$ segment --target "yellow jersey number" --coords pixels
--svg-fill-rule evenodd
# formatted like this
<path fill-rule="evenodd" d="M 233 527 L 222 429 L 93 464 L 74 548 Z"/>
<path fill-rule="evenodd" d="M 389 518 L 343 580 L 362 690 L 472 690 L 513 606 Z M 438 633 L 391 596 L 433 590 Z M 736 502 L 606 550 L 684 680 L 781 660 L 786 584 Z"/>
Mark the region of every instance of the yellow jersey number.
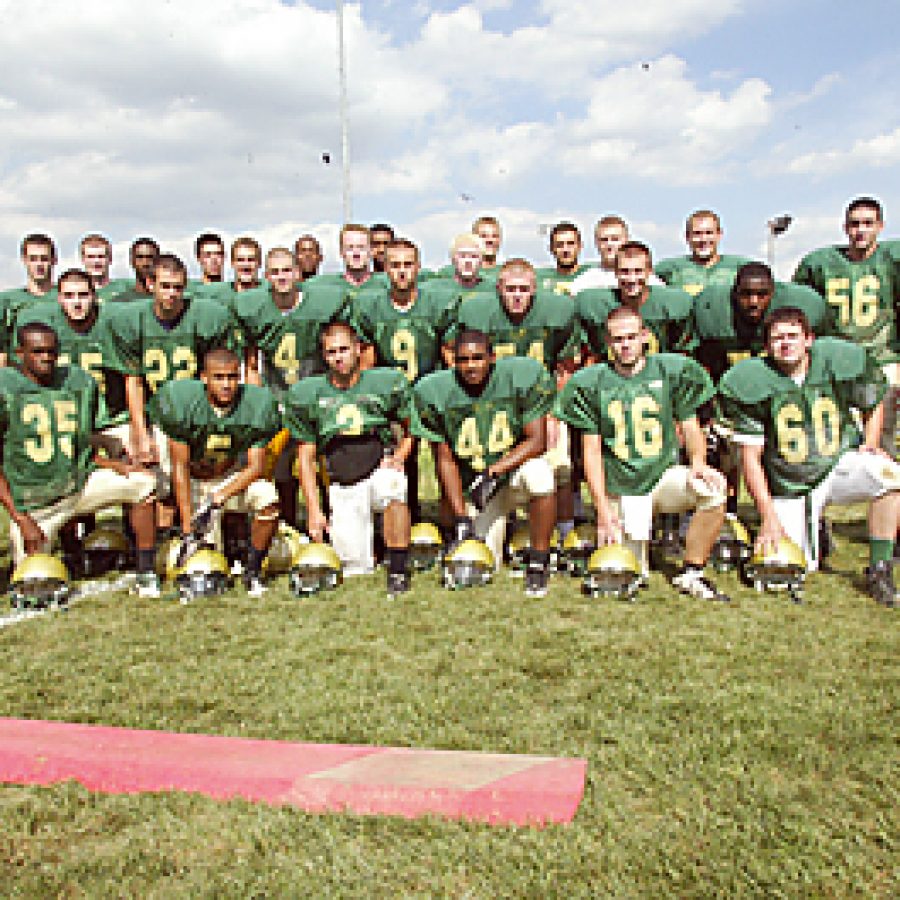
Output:
<path fill-rule="evenodd" d="M 775 421 L 778 450 L 781 456 L 790 464 L 800 464 L 806 461 L 809 455 L 809 441 L 805 425 L 804 413 L 797 404 L 787 403 L 779 410 Z M 816 399 L 810 410 L 815 448 L 819 455 L 827 457 L 833 456 L 839 451 L 841 429 L 840 412 L 834 401 L 829 397 L 822 396 Z"/>
<path fill-rule="evenodd" d="M 663 429 L 659 418 L 660 406 L 652 396 L 645 395 L 636 397 L 627 412 L 623 400 L 614 400 L 607 406 L 607 412 L 614 425 L 615 433 L 612 447 L 614 454 L 625 461 L 631 457 L 632 446 L 638 457 L 651 458 L 659 455 L 663 448 Z"/>
<path fill-rule="evenodd" d="M 544 345 L 542 341 L 533 341 L 529 347 L 525 355 L 544 365 Z M 510 342 L 505 344 L 495 344 L 493 348 L 496 360 L 517 355 L 515 345 Z"/>
<path fill-rule="evenodd" d="M 101 393 L 105 393 L 106 389 L 105 376 L 103 370 L 103 358 L 102 353 L 96 352 L 84 351 L 78 357 L 76 364 L 90 374 L 95 380 Z M 67 366 L 71 365 L 71 360 L 68 354 L 61 354 L 58 358 L 58 366 Z"/>
<path fill-rule="evenodd" d="M 47 407 L 37 403 L 29 403 L 22 408 L 22 422 L 26 425 L 35 425 L 35 437 L 25 440 L 25 452 L 32 461 L 39 464 L 45 464 L 51 461 L 57 449 L 70 459 L 73 457 L 73 447 L 71 435 L 78 430 L 77 405 L 74 400 L 59 400 L 53 402 L 53 415 Z M 56 425 L 56 440 L 54 440 L 53 417 Z"/>
<path fill-rule="evenodd" d="M 209 434 L 204 452 L 204 459 L 213 465 L 220 465 L 230 458 L 231 454 L 232 443 L 231 436 L 227 434 Z"/>
<path fill-rule="evenodd" d="M 854 285 L 851 293 L 851 283 L 849 277 L 833 278 L 826 280 L 826 299 L 828 304 L 836 308 L 837 323 L 841 327 L 853 326 L 859 328 L 871 327 L 876 322 L 879 308 L 880 280 L 876 275 L 871 274 L 860 278 Z"/>
<path fill-rule="evenodd" d="M 363 417 L 359 408 L 353 404 L 346 404 L 340 407 L 336 415 L 336 421 L 340 429 L 341 434 L 349 436 L 358 436 L 362 434 L 363 426 Z"/>
<path fill-rule="evenodd" d="M 281 371 L 284 384 L 291 385 L 298 381 L 299 367 L 299 361 L 297 357 L 297 337 L 295 333 L 288 333 L 284 334 L 272 359 L 273 365 Z"/>
<path fill-rule="evenodd" d="M 466 460 L 474 471 L 481 472 L 486 468 L 485 449 L 482 443 L 475 417 L 468 417 L 461 424 L 457 437 L 455 452 L 460 459 Z M 494 415 L 487 438 L 487 454 L 499 456 L 515 444 L 507 412 L 499 409 Z"/>
<path fill-rule="evenodd" d="M 396 367 L 402 371 L 409 382 L 414 382 L 419 375 L 415 336 L 409 329 L 399 329 L 393 333 L 391 341 L 391 354 L 395 362 Z"/>
<path fill-rule="evenodd" d="M 171 359 L 171 366 L 165 351 L 156 347 L 151 347 L 146 350 L 144 357 L 145 378 L 152 393 L 156 392 L 162 384 L 169 380 L 178 380 L 192 378 L 197 372 L 197 361 L 193 351 L 189 347 L 179 346 L 174 348 Z"/>

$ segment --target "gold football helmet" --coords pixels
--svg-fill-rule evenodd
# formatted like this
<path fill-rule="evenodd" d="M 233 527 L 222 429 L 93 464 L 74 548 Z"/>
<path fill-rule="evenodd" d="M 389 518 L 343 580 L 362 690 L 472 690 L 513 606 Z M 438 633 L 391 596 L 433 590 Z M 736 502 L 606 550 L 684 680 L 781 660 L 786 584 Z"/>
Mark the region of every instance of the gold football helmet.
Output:
<path fill-rule="evenodd" d="M 437 563 L 443 548 L 443 543 L 439 529 L 431 522 L 421 522 L 412 527 L 410 533 L 410 542 L 409 555 L 412 568 L 417 571 L 431 570 Z"/>
<path fill-rule="evenodd" d="M 296 563 L 301 549 L 308 540 L 295 529 L 284 522 L 279 522 L 278 527 L 262 565 L 262 572 L 268 576 L 272 577 L 289 573 Z"/>
<path fill-rule="evenodd" d="M 177 565 L 177 559 L 182 540 L 177 537 L 170 537 L 162 542 L 158 547 L 155 558 L 155 571 L 159 577 L 168 581 L 174 581 Z"/>
<path fill-rule="evenodd" d="M 11 578 L 9 594 L 13 608 L 20 609 L 58 608 L 67 604 L 70 596 L 69 585 L 70 575 L 65 565 L 57 558 L 51 555 L 39 553 L 28 556 L 17 566 Z"/>
<path fill-rule="evenodd" d="M 748 531 L 741 521 L 733 513 L 728 513 L 709 557 L 709 561 L 715 569 L 722 572 L 737 568 L 745 563 L 750 557 L 752 553 L 752 544 Z"/>
<path fill-rule="evenodd" d="M 582 584 L 583 593 L 594 598 L 608 596 L 629 600 L 633 600 L 635 594 L 643 582 L 641 566 L 635 554 L 622 544 L 604 545 L 596 550 L 589 557 Z"/>
<path fill-rule="evenodd" d="M 178 587 L 181 601 L 186 602 L 202 597 L 221 594 L 231 586 L 230 568 L 227 560 L 223 554 L 208 547 L 203 547 L 192 554 L 181 568 L 175 571 L 174 579 Z"/>
<path fill-rule="evenodd" d="M 322 590 L 332 589 L 342 584 L 343 578 L 341 561 L 332 547 L 328 544 L 311 542 L 301 546 L 296 560 L 290 573 L 290 588 L 299 597 L 309 596 Z"/>
<path fill-rule="evenodd" d="M 82 555 L 80 561 L 81 574 L 85 577 L 96 577 L 114 570 L 122 571 L 129 568 L 131 560 L 131 550 L 128 540 L 120 530 L 107 526 L 97 527 L 85 537 L 82 543 Z"/>
<path fill-rule="evenodd" d="M 508 564 L 514 577 L 519 577 L 523 575 L 528 565 L 530 545 L 530 527 L 528 523 L 518 523 L 513 531 L 507 542 L 506 548 Z M 561 551 L 559 533 L 558 529 L 554 529 L 550 539 L 549 554 L 549 569 L 553 574 L 561 570 Z"/>
<path fill-rule="evenodd" d="M 574 577 L 584 577 L 591 556 L 596 549 L 596 540 L 597 534 L 595 526 L 584 522 L 570 531 L 563 543 L 562 552 L 563 567 Z"/>
<path fill-rule="evenodd" d="M 795 602 L 802 600 L 802 590 L 806 572 L 806 558 L 801 548 L 795 542 L 783 537 L 774 550 L 764 553 L 757 550 L 743 566 L 744 579 L 758 591 L 787 591 Z"/>
<path fill-rule="evenodd" d="M 490 582 L 494 571 L 494 557 L 487 545 L 480 540 L 470 539 L 462 542 L 445 556 L 442 563 L 442 580 L 445 587 L 453 590 L 485 585 Z"/>

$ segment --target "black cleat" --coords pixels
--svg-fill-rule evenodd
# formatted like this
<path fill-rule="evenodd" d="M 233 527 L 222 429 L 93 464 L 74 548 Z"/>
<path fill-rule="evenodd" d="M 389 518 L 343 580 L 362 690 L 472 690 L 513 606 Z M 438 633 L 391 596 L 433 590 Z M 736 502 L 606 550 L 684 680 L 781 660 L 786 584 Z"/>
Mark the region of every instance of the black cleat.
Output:
<path fill-rule="evenodd" d="M 549 571 L 547 567 L 537 565 L 529 564 L 525 572 L 525 595 L 532 598 L 542 598 L 546 596 L 548 592 Z"/>
<path fill-rule="evenodd" d="M 897 604 L 897 600 L 893 577 L 893 564 L 889 561 L 879 561 L 866 570 L 866 581 L 869 594 L 877 603 L 888 608 L 894 608 Z"/>
<path fill-rule="evenodd" d="M 400 595 L 411 591 L 411 579 L 409 573 L 389 573 L 387 576 L 387 587 L 388 599 L 394 599 Z"/>
<path fill-rule="evenodd" d="M 832 530 L 831 523 L 822 518 L 819 525 L 818 536 L 819 560 L 824 560 L 835 553 L 836 545 Z"/>

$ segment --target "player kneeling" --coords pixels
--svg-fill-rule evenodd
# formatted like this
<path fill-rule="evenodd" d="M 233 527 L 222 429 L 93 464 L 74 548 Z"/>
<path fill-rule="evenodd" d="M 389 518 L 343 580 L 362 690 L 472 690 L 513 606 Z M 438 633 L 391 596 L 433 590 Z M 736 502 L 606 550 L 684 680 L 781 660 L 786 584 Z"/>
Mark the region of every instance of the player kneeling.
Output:
<path fill-rule="evenodd" d="M 481 331 L 463 329 L 454 344 L 454 369 L 436 372 L 423 378 L 414 388 L 415 413 L 413 432 L 433 443 L 439 480 L 456 520 L 454 537 L 457 542 L 476 535 L 487 543 L 497 564 L 501 561 L 507 515 L 519 505 L 527 503 L 530 527 L 530 552 L 525 576 L 527 596 L 544 597 L 548 588 L 550 540 L 556 517 L 555 481 L 552 467 L 543 455 L 546 449 L 546 418 L 555 394 L 554 380 L 539 362 L 527 357 L 495 358 L 489 337 Z"/>
<path fill-rule="evenodd" d="M 612 361 L 576 372 L 558 397 L 554 414 L 582 432 L 585 473 L 597 513 L 597 545 L 624 543 L 635 553 L 645 574 L 648 568 L 648 546 L 654 513 L 680 513 L 695 510 L 686 537 L 683 569 L 672 582 L 682 592 L 701 599 L 728 600 L 703 573 L 725 517 L 726 488 L 724 475 L 706 464 L 706 440 L 696 417 L 697 409 L 712 397 L 715 390 L 707 373 L 691 357 L 666 353 L 646 355 L 647 332 L 639 313 L 625 306 L 611 312 L 604 327 Z M 679 446 L 675 423 L 681 428 L 690 465 L 678 465 Z"/>
<path fill-rule="evenodd" d="M 150 418 L 168 438 L 173 490 L 185 539 L 221 548 L 223 512 L 248 513 L 253 515 L 246 561 L 245 583 L 252 596 L 261 596 L 265 591 L 260 572 L 278 522 L 278 497 L 274 484 L 263 479 L 267 444 L 282 426 L 276 400 L 267 388 L 240 384 L 240 360 L 233 351 L 217 348 L 205 354 L 200 380 L 190 379 L 170 381 L 163 385 L 151 401 Z M 246 453 L 246 463 L 241 465 L 240 458 Z"/>
<path fill-rule="evenodd" d="M 410 518 L 407 503 L 407 480 L 403 470 L 413 443 L 408 431 L 410 396 L 407 379 L 399 370 L 386 368 L 360 369 L 361 342 L 354 329 L 344 323 L 334 323 L 323 328 L 320 338 L 327 374 L 303 378 L 292 386 L 285 397 L 285 422 L 292 436 L 299 440 L 298 457 L 300 484 L 307 507 L 307 529 L 313 541 L 322 542 L 326 530 L 348 577 L 374 571 L 374 512 L 382 512 L 388 571 L 387 580 L 388 594 L 393 597 L 410 590 L 409 562 Z M 330 523 L 322 511 L 317 480 L 317 454 L 323 454 L 331 515 Z M 400 435 L 395 444 L 394 432 Z"/>
<path fill-rule="evenodd" d="M 803 549 L 811 572 L 819 566 L 818 536 L 821 513 L 826 505 L 869 501 L 870 566 L 867 571 L 868 591 L 878 603 L 893 607 L 896 601 L 892 569 L 893 546 L 900 516 L 900 467 L 880 447 L 887 382 L 872 356 L 861 346 L 836 338 L 815 339 L 805 314 L 800 309 L 787 307 L 774 311 L 765 323 L 766 356 L 739 362 L 723 376 L 719 389 L 723 421 L 740 445 L 744 478 L 762 519 L 756 547 L 767 551 L 787 536 Z M 853 410 L 861 412 L 865 431 L 862 440 L 854 421 Z"/>
<path fill-rule="evenodd" d="M 58 366 L 59 347 L 56 332 L 44 323 L 32 322 L 18 330 L 18 366 L 0 370 L 0 441 L 2 445 L 2 472 L 0 476 L 0 501 L 10 515 L 10 539 L 14 564 L 18 564 L 26 555 L 49 551 L 59 530 L 72 519 L 118 504 L 132 504 L 130 514 L 137 545 L 138 589 L 143 596 L 158 596 L 159 588 L 154 569 L 155 520 L 152 500 L 156 485 L 153 475 L 125 462 L 100 457 L 94 453 L 93 439 L 105 416 L 96 380 L 79 366 Z"/>

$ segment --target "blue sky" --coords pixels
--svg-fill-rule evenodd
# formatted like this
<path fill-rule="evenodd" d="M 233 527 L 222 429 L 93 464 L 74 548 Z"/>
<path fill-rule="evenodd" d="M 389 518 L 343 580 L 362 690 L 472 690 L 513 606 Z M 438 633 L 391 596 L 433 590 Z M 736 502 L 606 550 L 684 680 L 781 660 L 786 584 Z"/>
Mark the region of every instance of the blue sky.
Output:
<path fill-rule="evenodd" d="M 588 230 L 607 211 L 623 214 L 660 257 L 682 252 L 682 222 L 692 208 L 711 206 L 724 216 L 725 249 L 756 256 L 763 251 L 767 218 L 790 211 L 797 221 L 778 244 L 778 271 L 785 276 L 805 249 L 839 240 L 842 208 L 854 195 L 873 193 L 886 204 L 888 236 L 899 234 L 891 215 L 900 199 L 900 62 L 894 43 L 900 12 L 896 0 L 782 0 L 642 0 L 630 3 L 561 1 L 375 2 L 346 6 L 354 218 L 366 222 L 387 220 L 421 244 L 426 263 L 441 264 L 451 238 L 481 212 L 496 212 L 504 223 L 505 251 L 547 262 L 542 226 L 566 217 Z M 125 247 L 136 234 L 153 233 L 166 247 L 189 255 L 191 237 L 201 230 L 256 234 L 267 248 L 309 230 L 320 237 L 333 268 L 341 201 L 334 3 L 241 0 L 140 4 L 107 0 L 0 2 L 0 44 L 5 73 L 0 89 L 0 286 L 21 283 L 17 241 L 26 231 L 47 230 L 58 238 L 63 263 L 72 263 L 78 238 L 89 229 L 107 232 L 116 245 L 115 273 L 126 274 Z"/>

